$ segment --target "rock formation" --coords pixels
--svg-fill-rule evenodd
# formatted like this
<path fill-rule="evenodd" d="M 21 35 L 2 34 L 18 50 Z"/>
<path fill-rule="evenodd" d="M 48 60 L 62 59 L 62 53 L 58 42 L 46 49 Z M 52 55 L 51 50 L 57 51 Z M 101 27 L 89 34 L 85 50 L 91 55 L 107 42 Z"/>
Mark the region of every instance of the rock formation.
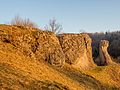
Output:
<path fill-rule="evenodd" d="M 58 37 L 62 48 L 65 55 L 65 62 L 66 62 L 74 66 L 75 67 L 83 69 L 87 69 L 95 66 L 94 61 L 93 63 L 92 53 L 91 42 L 91 38 L 86 34 L 60 34 Z"/>
<path fill-rule="evenodd" d="M 87 69 L 92 67 L 95 66 L 94 61 L 93 63 L 92 53 L 91 42 L 91 38 L 86 34 L 60 34 L 57 39 L 56 35 L 53 33 L 48 31 L 44 31 L 36 29 L 28 28 L 20 26 L 2 25 L 0 25 L 0 34 L 3 35 L 2 38 L 2 42 L 8 43 L 12 45 L 13 45 L 14 48 L 22 54 L 27 56 L 30 57 L 35 60 L 35 59 L 44 61 L 48 61 L 51 64 L 57 66 L 61 66 L 63 65 L 65 61 L 73 66 L 78 68 Z"/>
<path fill-rule="evenodd" d="M 23 54 L 34 59 L 47 61 L 51 64 L 57 66 L 62 66 L 65 60 L 64 54 L 61 47 L 59 43 L 59 41 L 55 34 L 51 32 L 39 30 L 37 29 L 31 29 L 20 26 L 3 25 L 0 25 L 0 37 L 1 41 L 6 43 L 7 45 L 7 43 L 13 45 L 13 48 L 20 52 L 21 55 L 21 53 Z"/>
<path fill-rule="evenodd" d="M 99 53 L 100 65 L 103 65 L 101 66 L 106 65 L 110 65 L 114 63 L 111 59 L 111 58 L 107 50 L 107 49 L 109 45 L 109 41 L 105 40 L 101 40 L 100 44 L 99 45 Z"/>

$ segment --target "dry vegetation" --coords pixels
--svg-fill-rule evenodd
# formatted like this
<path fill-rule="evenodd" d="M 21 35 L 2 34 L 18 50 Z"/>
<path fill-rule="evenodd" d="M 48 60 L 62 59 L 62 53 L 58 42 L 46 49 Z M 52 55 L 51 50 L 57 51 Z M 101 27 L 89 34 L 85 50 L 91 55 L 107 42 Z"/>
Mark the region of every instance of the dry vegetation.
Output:
<path fill-rule="evenodd" d="M 119 86 L 120 80 L 120 66 L 112 65 L 114 66 L 99 66 L 95 68 L 92 70 L 86 71 L 86 75 L 87 74 L 93 77 L 97 80 L 101 82 L 101 84 L 102 82 L 104 86 L 108 88 L 108 90 L 120 90 L 120 84 Z"/>
<path fill-rule="evenodd" d="M 63 29 L 61 24 L 57 22 L 58 21 L 54 18 L 52 19 L 50 19 L 48 25 L 45 26 L 45 30 L 50 31 L 58 35 L 59 34 L 61 33 L 62 29 Z"/>
<path fill-rule="evenodd" d="M 37 28 L 38 27 L 36 23 L 32 22 L 29 18 L 25 19 L 24 19 L 19 16 L 15 16 L 15 19 L 14 17 L 10 23 L 12 25 L 22 26 L 32 28 Z"/>

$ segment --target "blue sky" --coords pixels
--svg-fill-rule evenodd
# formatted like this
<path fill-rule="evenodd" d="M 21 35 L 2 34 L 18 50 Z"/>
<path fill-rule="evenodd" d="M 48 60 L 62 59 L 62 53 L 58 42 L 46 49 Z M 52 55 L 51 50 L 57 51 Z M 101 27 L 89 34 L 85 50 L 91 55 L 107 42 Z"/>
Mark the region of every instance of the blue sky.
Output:
<path fill-rule="evenodd" d="M 53 18 L 54 16 L 57 20 L 57 21 L 63 25 L 63 31 L 61 32 L 71 32 L 78 33 L 82 29 L 87 32 L 98 32 L 110 30 L 110 31 L 119 30 L 120 30 L 120 0 L 0 0 L 0 23 L 7 23 L 11 21 L 11 19 L 18 15 L 24 18 L 29 18 L 36 23 L 42 28 L 48 23 L 49 19 Z"/>

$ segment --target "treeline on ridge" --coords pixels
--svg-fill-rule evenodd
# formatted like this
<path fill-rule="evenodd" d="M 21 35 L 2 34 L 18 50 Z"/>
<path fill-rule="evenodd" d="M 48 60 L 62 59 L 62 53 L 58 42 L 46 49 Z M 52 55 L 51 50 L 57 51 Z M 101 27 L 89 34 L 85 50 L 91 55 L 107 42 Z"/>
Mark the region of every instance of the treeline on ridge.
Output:
<path fill-rule="evenodd" d="M 108 40 L 109 42 L 109 46 L 108 51 L 109 53 L 112 57 L 120 60 L 119 57 L 120 59 L 120 31 L 115 31 L 113 32 L 98 33 L 89 33 L 89 34 L 92 39 L 93 54 L 94 59 L 97 58 L 98 54 L 99 56 L 99 50 L 98 52 L 99 48 L 99 44 L 100 40 Z"/>

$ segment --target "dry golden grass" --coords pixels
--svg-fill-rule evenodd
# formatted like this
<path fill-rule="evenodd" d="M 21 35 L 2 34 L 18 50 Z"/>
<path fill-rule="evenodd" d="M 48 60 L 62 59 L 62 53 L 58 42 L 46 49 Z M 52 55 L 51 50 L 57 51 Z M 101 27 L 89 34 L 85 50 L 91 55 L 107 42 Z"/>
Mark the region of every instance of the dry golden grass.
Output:
<path fill-rule="evenodd" d="M 23 83 L 23 84 L 28 83 L 28 85 L 31 81 L 35 80 L 33 81 L 43 81 L 56 82 L 68 87 L 69 88 L 73 89 L 71 90 L 77 90 L 75 89 L 82 90 L 82 86 L 78 85 L 80 84 L 76 82 L 73 83 L 73 80 L 68 77 L 65 75 L 53 69 L 46 64 L 41 61 L 42 62 L 39 62 L 35 60 L 31 60 L 30 58 L 26 57 L 23 55 L 18 54 L 13 48 L 11 45 L 7 44 L 6 45 L 10 48 L 5 49 L 5 46 L 4 49 L 2 48 L 0 48 L 1 49 L 3 50 L 0 50 L 0 75 L 1 79 L 5 79 L 3 81 L 4 81 L 2 86 L 3 88 L 5 84 L 6 86 L 4 87 L 8 87 L 10 88 L 9 84 L 8 83 L 12 84 L 11 85 L 11 88 L 15 89 L 13 88 L 15 87 L 13 87 L 16 82 L 24 78 L 28 80 L 24 80 Z M 9 79 L 7 80 L 6 79 L 7 77 Z M 14 80 L 12 83 L 11 80 Z M 16 86 L 19 87 L 19 85 Z M 3 76 L 4 78 L 1 77 Z M 7 83 L 5 82 L 7 81 Z M 20 76 L 22 77 L 19 77 Z"/>
<path fill-rule="evenodd" d="M 88 71 L 84 71 L 85 73 L 93 77 L 97 80 L 99 81 L 106 87 L 110 90 L 117 90 L 115 89 L 120 90 L 120 83 L 119 85 L 120 81 L 120 66 L 118 65 L 112 65 L 110 66 L 97 66 L 97 67 L 93 69 Z"/>

